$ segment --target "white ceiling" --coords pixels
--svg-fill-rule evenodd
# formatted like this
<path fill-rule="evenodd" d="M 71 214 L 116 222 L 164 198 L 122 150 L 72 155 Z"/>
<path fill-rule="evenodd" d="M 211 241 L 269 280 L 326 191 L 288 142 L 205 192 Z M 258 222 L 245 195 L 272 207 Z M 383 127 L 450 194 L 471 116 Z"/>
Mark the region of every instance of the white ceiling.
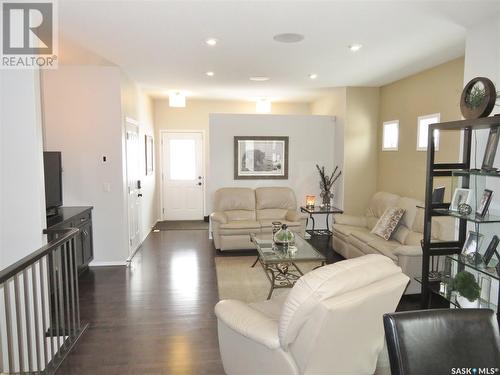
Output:
<path fill-rule="evenodd" d="M 211 98 L 248 99 L 259 97 L 269 97 L 274 100 L 311 100 L 321 88 L 341 86 L 379 86 L 458 57 L 464 54 L 465 28 L 500 14 L 500 1 L 459 1 L 196 1 L 89 1 L 59 0 L 60 30 L 62 35 L 123 68 L 128 75 L 153 94 L 163 93 L 170 90 L 185 90 L 195 97 Z M 302 42 L 295 44 L 284 44 L 273 41 L 274 34 L 286 32 L 302 33 L 305 37 Z M 257 75 L 270 76 L 269 82 L 250 82 L 248 78 Z M 216 47 L 209 47 L 203 41 L 209 37 L 215 37 L 220 41 Z M 361 43 L 364 47 L 354 54 L 346 47 L 353 43 Z M 314 81 L 307 78 L 311 72 L 319 75 Z M 215 71 L 215 77 L 206 77 L 205 71 Z"/>

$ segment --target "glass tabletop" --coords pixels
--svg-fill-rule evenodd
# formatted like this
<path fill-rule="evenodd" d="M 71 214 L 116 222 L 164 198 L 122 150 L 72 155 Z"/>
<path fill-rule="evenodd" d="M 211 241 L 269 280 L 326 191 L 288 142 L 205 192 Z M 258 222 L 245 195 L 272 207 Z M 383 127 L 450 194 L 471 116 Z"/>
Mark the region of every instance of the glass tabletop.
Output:
<path fill-rule="evenodd" d="M 333 206 L 326 206 L 320 207 L 322 206 L 317 206 L 311 207 L 301 206 L 300 208 L 302 212 L 304 212 L 310 214 L 342 214 L 343 210 Z"/>
<path fill-rule="evenodd" d="M 251 234 L 251 240 L 256 246 L 261 260 L 265 263 L 280 263 L 288 261 L 296 262 L 303 261 L 316 261 L 321 262 L 326 261 L 326 257 L 317 250 L 303 238 L 299 234 L 295 233 L 295 244 L 286 249 L 280 246 L 273 245 L 273 242 L 270 234 L 266 235 L 262 234 Z"/>

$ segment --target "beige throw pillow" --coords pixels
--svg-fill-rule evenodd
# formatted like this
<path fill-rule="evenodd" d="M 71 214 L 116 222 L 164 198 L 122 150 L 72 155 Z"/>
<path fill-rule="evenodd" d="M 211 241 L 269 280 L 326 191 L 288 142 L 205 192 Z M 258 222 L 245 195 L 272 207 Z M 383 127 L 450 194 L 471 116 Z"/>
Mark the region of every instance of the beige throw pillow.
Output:
<path fill-rule="evenodd" d="M 371 233 L 375 234 L 381 237 L 386 240 L 389 240 L 393 232 L 396 228 L 398 224 L 405 212 L 405 209 L 401 208 L 393 207 L 388 207 L 385 211 L 376 224 Z"/>

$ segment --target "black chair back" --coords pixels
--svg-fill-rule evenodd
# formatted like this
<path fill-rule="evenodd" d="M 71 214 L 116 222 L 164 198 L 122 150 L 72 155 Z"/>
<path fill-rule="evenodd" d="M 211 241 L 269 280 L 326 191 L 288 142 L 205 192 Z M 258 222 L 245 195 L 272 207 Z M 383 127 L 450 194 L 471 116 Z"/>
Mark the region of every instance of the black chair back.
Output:
<path fill-rule="evenodd" d="M 439 309 L 384 314 L 384 326 L 392 375 L 470 374 L 474 375 L 485 374 L 500 374 L 500 341 L 498 321 L 496 315 L 492 310 L 484 309 Z"/>

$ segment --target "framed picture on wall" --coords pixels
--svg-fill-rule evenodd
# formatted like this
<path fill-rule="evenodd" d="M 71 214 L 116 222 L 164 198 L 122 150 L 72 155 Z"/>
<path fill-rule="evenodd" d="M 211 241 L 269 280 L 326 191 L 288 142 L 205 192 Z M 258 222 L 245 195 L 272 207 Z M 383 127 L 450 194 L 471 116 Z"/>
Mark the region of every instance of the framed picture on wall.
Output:
<path fill-rule="evenodd" d="M 146 175 L 152 175 L 154 170 L 153 165 L 153 159 L 154 161 L 153 152 L 153 147 L 154 145 L 152 136 L 145 135 L 145 157 Z"/>
<path fill-rule="evenodd" d="M 289 137 L 271 136 L 234 136 L 234 179 L 288 179 L 288 147 Z"/>

